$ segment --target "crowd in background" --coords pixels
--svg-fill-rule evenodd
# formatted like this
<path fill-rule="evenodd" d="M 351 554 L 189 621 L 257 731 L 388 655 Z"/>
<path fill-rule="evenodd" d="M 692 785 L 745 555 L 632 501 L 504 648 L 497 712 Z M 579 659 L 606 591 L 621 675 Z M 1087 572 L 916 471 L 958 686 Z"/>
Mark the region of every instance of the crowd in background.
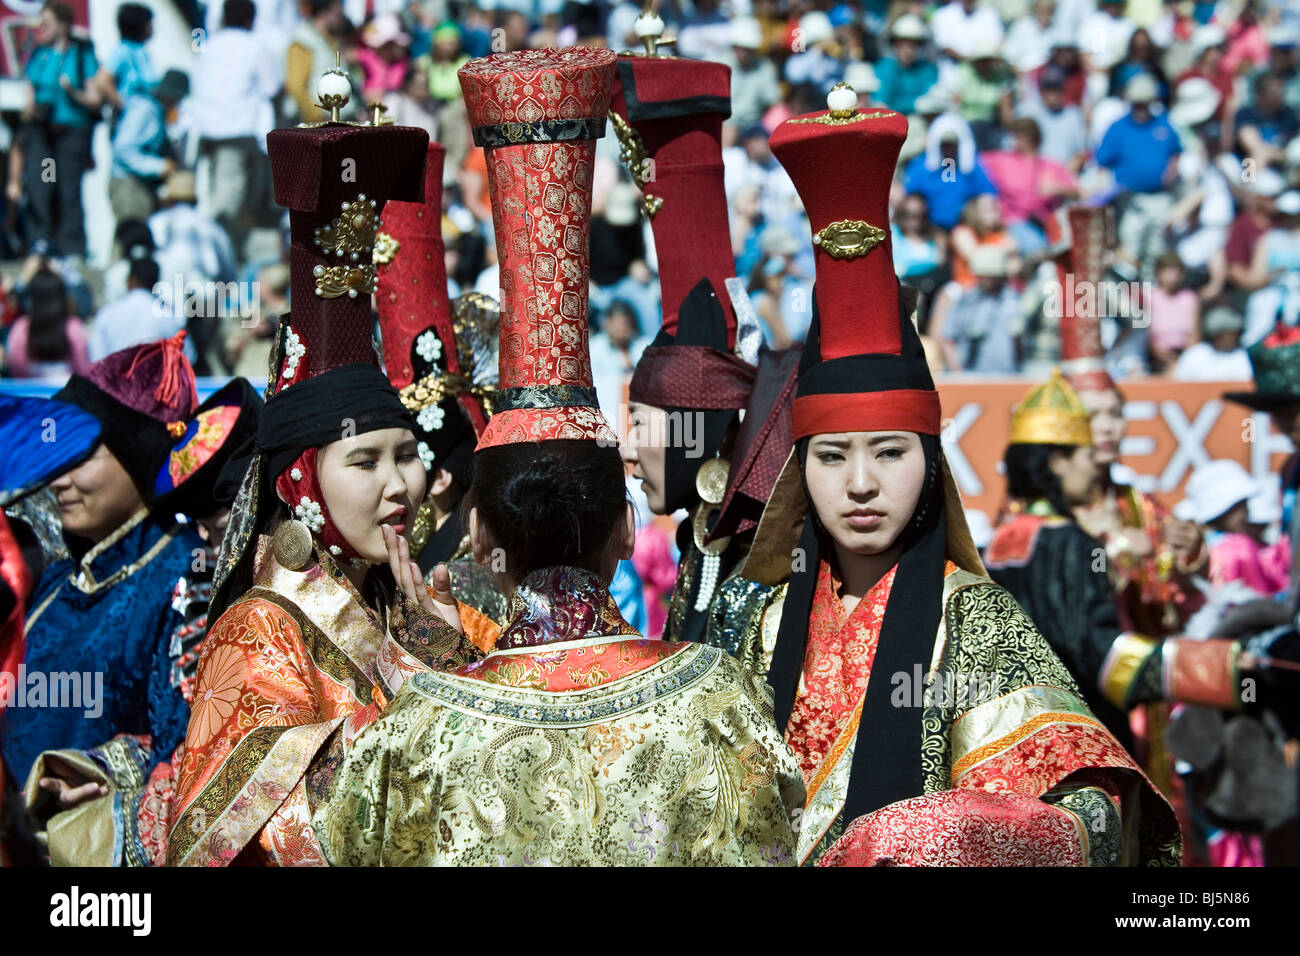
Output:
<path fill-rule="evenodd" d="M 660 6 L 678 55 L 724 61 L 731 66 L 732 114 L 724 129 L 725 182 L 736 262 L 773 347 L 802 339 L 811 319 L 812 247 L 806 218 L 790 181 L 767 147 L 772 128 L 789 116 L 822 108 L 833 84 L 848 82 L 864 108 L 885 107 L 908 114 L 910 124 L 893 191 L 893 253 L 900 279 L 921 291 L 920 322 L 937 372 L 1042 375 L 1059 357 L 1055 299 L 1048 293 L 1062 241 L 1058 211 L 1067 203 L 1106 203 L 1117 211 L 1104 335 L 1112 373 L 1208 380 L 1248 379 L 1246 347 L 1300 314 L 1300 6 L 1280 0 L 1161 3 L 1157 0 L 858 0 L 685 0 Z M 483 152 L 472 146 L 456 73 L 467 59 L 496 51 L 582 43 L 636 49 L 637 3 L 421 0 L 403 6 L 329 0 L 235 0 L 177 7 L 194 24 L 192 68 L 160 71 L 150 58 L 153 12 L 133 2 L 117 9 L 118 45 L 96 49 L 73 28 L 70 9 L 55 0 L 44 6 L 24 57 L 30 100 L 0 131 L 8 152 L 4 255 L 23 263 L 4 278 L 4 368 L 7 375 L 58 377 L 116 349 L 186 327 L 199 373 L 262 376 L 274 317 L 288 305 L 285 221 L 271 194 L 265 134 L 277 126 L 326 119 L 315 103 L 315 81 L 338 60 L 351 76 L 354 95 L 344 118 L 366 118 L 380 103 L 385 119 L 426 128 L 448 150 L 443 222 L 451 291 L 498 292 Z M 657 328 L 658 290 L 651 234 L 612 134 L 600 142 L 592 225 L 593 349 L 599 379 L 616 383 Z M 107 193 L 114 220 L 111 257 L 88 255 L 82 181 L 96 124 L 107 124 L 112 148 Z"/>

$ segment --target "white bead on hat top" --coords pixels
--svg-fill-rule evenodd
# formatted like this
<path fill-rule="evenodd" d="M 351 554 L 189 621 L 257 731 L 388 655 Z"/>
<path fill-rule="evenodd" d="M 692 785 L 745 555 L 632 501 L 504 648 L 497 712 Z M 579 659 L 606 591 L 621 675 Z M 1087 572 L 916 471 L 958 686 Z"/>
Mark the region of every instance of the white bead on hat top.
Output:
<path fill-rule="evenodd" d="M 858 93 L 848 83 L 840 82 L 832 87 L 827 96 L 827 107 L 835 116 L 846 116 L 851 114 L 856 108 L 858 100 Z"/>

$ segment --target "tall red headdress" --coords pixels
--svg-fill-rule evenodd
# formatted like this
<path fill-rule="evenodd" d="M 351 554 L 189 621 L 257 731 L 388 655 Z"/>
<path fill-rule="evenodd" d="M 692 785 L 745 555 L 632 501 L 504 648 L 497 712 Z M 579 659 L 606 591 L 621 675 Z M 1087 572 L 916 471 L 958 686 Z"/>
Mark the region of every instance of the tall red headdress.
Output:
<path fill-rule="evenodd" d="M 791 177 L 808 213 L 815 252 L 814 319 L 803 356 L 793 415 L 795 439 L 817 433 L 895 429 L 927 434 L 940 433 L 940 406 L 915 327 L 903 309 L 893 265 L 889 221 L 889 190 L 908 124 L 904 115 L 886 110 L 857 112 L 852 89 L 833 90 L 830 101 L 837 108 L 785 120 L 771 136 L 771 150 Z"/>
<path fill-rule="evenodd" d="M 469 61 L 459 72 L 475 143 L 485 148 L 500 272 L 500 375 L 494 415 L 479 440 L 478 449 L 509 443 L 567 439 L 590 439 L 615 444 L 617 439 L 597 406 L 588 339 L 589 229 L 595 142 L 604 133 L 616 57 L 609 50 L 573 47 L 560 50 L 532 50 L 494 55 Z"/>
<path fill-rule="evenodd" d="M 1072 207 L 1064 213 L 1066 233 L 1057 242 L 1065 248 L 1057 257 L 1058 278 L 1060 285 L 1060 368 L 1075 391 L 1102 391 L 1114 388 L 1114 382 L 1105 368 L 1101 331 L 1101 318 L 1097 305 L 1103 298 L 1100 294 L 1105 268 L 1105 256 L 1109 226 L 1109 211 L 1107 207 Z M 1091 295 L 1081 294 L 1090 286 Z"/>

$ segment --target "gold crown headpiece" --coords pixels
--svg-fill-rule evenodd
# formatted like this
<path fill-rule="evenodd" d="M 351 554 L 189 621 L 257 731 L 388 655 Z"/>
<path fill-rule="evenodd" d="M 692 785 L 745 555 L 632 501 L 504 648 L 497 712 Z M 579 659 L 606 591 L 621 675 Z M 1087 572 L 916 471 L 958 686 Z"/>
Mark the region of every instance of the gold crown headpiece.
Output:
<path fill-rule="evenodd" d="M 1090 416 L 1074 389 L 1062 376 L 1059 368 L 1053 368 L 1051 376 L 1047 382 L 1034 387 L 1013 410 L 1009 444 L 1037 444 L 1092 445 Z"/>

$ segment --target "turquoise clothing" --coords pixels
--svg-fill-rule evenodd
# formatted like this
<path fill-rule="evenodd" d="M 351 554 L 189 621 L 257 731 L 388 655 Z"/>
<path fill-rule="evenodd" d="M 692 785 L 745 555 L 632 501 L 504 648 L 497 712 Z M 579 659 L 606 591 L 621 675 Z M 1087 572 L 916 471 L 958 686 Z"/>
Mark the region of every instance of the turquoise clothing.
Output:
<path fill-rule="evenodd" d="M 98 63 L 89 42 L 73 41 L 60 53 L 49 46 L 36 47 L 24 72 L 33 86 L 35 102 L 39 105 L 52 107 L 49 119 L 55 125 L 84 127 L 92 125 L 96 117 L 91 112 L 74 101 L 60 83 L 60 76 L 66 76 L 73 86 L 83 86 L 98 72 Z"/>

